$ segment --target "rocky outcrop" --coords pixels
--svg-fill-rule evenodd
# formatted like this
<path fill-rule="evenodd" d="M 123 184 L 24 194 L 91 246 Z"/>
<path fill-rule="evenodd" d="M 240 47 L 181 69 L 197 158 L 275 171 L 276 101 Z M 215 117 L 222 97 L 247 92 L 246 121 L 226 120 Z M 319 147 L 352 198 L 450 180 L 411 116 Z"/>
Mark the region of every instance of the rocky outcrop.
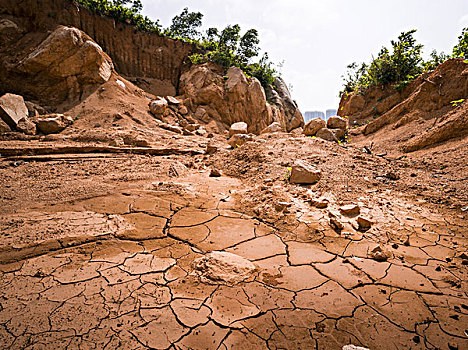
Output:
<path fill-rule="evenodd" d="M 276 118 L 275 118 L 282 126 L 288 132 L 292 130 L 304 126 L 304 119 L 296 103 L 292 98 L 286 84 L 282 78 L 278 77 L 274 80 L 274 84 L 267 89 L 267 93 L 268 101 L 274 104 L 278 110 L 275 114 Z"/>
<path fill-rule="evenodd" d="M 76 28 L 59 26 L 36 45 L 23 46 L 22 41 L 11 43 L 7 49 L 16 52 L 18 57 L 17 62 L 6 59 L 0 69 L 0 76 L 4 90 L 16 92 L 31 99 L 37 100 L 49 105 L 59 104 L 65 101 L 79 100 L 83 94 L 97 86 L 108 81 L 113 71 L 113 64 L 111 60 L 95 42 L 86 34 Z"/>
<path fill-rule="evenodd" d="M 268 103 L 264 89 L 256 78 L 247 78 L 243 72 L 237 67 L 230 67 L 224 77 L 221 69 L 212 64 L 204 64 L 193 67 L 181 76 L 180 85 L 180 91 L 184 102 L 195 116 L 205 121 L 213 120 L 221 127 L 227 128 L 235 122 L 245 122 L 248 127 L 248 132 L 258 134 L 267 127 L 274 122 L 279 122 L 284 130 L 289 131 L 303 125 L 303 118 L 295 103 L 291 100 L 287 89 L 280 90 L 282 94 L 275 92 L 272 104 Z"/>
<path fill-rule="evenodd" d="M 65 128 L 73 123 L 73 119 L 71 117 L 60 114 L 53 114 L 49 115 L 42 116 L 36 120 L 36 125 L 38 130 L 45 134 L 49 134 L 58 133 L 64 130 Z"/>
<path fill-rule="evenodd" d="M 468 135 L 468 123 L 466 119 L 466 107 L 464 102 L 468 94 L 468 66 L 463 59 L 450 59 L 438 66 L 435 70 L 423 74 L 402 89 L 396 90 L 392 86 L 382 87 L 373 87 L 364 92 L 359 92 L 343 95 L 340 104 L 339 115 L 348 117 L 350 127 L 362 126 L 352 132 L 356 135 L 363 134 L 371 138 L 374 143 L 382 149 L 397 148 L 405 152 L 414 151 L 434 144 Z"/>
<path fill-rule="evenodd" d="M 53 29 L 58 25 L 73 26 L 85 32 L 111 57 L 116 69 L 119 73 L 146 90 L 156 95 L 175 95 L 177 91 L 179 78 L 187 63 L 186 57 L 193 48 L 191 44 L 154 34 L 137 31 L 134 27 L 107 17 L 100 16 L 93 13 L 75 2 L 66 0 L 0 0 L 0 9 L 4 14 L 15 16 L 25 23 L 28 31 L 46 32 Z M 3 32 L 18 36 L 18 31 L 14 30 L 15 23 L 6 23 L 2 26 L 0 21 L 0 37 Z"/>

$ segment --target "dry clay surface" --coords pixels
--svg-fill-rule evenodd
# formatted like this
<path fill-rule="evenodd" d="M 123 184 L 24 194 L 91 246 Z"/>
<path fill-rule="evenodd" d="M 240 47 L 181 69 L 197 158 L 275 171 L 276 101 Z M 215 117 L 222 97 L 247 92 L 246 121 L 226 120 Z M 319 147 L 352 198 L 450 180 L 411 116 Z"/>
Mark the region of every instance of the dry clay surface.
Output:
<path fill-rule="evenodd" d="M 27 349 L 99 348 L 112 349 L 339 349 L 348 344 L 374 349 L 468 349 L 467 216 L 457 205 L 467 200 L 461 195 L 445 206 L 410 183 L 429 176 L 430 168 L 409 169 L 406 163 L 369 155 L 325 141 L 286 134 L 263 137 L 230 151 L 222 140 L 212 141 L 219 149 L 211 155 L 169 154 L 162 156 L 135 154 L 79 154 L 77 144 L 72 154 L 3 157 L 0 161 L 0 348 Z M 300 186 L 287 182 L 288 167 L 298 158 L 315 165 L 323 174 L 316 185 Z M 358 217 L 368 218 L 371 227 L 363 231 L 356 224 Z M 200 137 L 192 142 L 202 154 L 208 141 Z M 19 142 L 13 146 L 3 142 L 2 147 L 24 149 L 33 145 Z M 343 228 L 336 231 L 330 224 L 330 217 L 340 221 Z M 211 167 L 221 171 L 221 177 L 209 177 Z M 385 258 L 376 260 L 373 254 L 378 246 Z M 440 186 L 427 180 L 424 186 Z"/>

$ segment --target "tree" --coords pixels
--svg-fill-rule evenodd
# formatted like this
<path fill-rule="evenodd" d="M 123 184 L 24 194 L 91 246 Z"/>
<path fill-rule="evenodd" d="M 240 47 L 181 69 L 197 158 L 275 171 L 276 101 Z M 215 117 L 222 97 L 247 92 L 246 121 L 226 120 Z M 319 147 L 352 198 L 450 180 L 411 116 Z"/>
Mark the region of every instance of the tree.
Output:
<path fill-rule="evenodd" d="M 461 35 L 458 38 L 458 42 L 453 49 L 453 56 L 461 58 L 468 59 L 468 28 L 463 28 Z"/>
<path fill-rule="evenodd" d="M 259 52 L 259 46 L 258 48 L 259 43 L 258 34 L 257 30 L 253 29 L 249 29 L 242 37 L 241 36 L 238 50 L 238 54 L 242 62 L 246 64 L 250 61 L 250 59 L 257 56 Z"/>
<path fill-rule="evenodd" d="M 179 37 L 185 39 L 189 39 L 194 40 L 198 39 L 201 35 L 198 29 L 202 24 L 203 13 L 197 12 L 189 12 L 188 8 L 184 8 L 181 14 L 176 16 L 172 19 L 172 23 L 166 32 L 169 35 L 173 37 Z"/>

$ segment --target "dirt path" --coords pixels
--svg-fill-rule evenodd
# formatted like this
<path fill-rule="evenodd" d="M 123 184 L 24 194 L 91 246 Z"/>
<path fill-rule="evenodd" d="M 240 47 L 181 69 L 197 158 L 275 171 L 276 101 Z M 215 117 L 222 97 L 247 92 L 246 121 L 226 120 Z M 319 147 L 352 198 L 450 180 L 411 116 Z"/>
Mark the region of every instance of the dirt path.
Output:
<path fill-rule="evenodd" d="M 0 221 L 1 242 L 0 311 L 0 348 L 83 348 L 226 349 L 231 348 L 340 349 L 348 343 L 373 349 L 464 349 L 468 347 L 468 270 L 466 213 L 436 206 L 403 190 L 408 186 L 382 182 L 376 189 L 372 174 L 385 160 L 372 160 L 372 167 L 364 167 L 351 151 L 318 140 L 279 138 L 229 151 L 221 149 L 212 156 L 195 155 L 151 156 L 119 154 L 119 158 L 92 157 L 88 159 L 6 160 L 0 162 L 2 198 Z M 290 158 L 288 151 L 316 163 L 324 174 L 318 185 L 306 187 L 286 183 L 283 172 Z M 231 271 L 230 261 L 222 261 L 211 267 L 207 259 L 213 251 L 229 252 L 238 257 Z M 372 227 L 364 232 L 354 225 L 358 216 L 372 217 Z M 326 209 L 311 205 L 311 194 L 327 197 Z M 330 213 L 338 217 L 344 228 L 338 232 L 330 226 Z M 344 214 L 339 209 L 350 203 L 358 204 L 360 212 Z M 221 168 L 225 174 L 220 177 L 209 177 L 209 167 Z M 387 257 L 377 262 L 374 249 L 380 246 Z M 394 166 L 393 170 L 404 176 L 406 168 Z M 285 149 L 277 146 L 285 140 L 290 144 Z"/>

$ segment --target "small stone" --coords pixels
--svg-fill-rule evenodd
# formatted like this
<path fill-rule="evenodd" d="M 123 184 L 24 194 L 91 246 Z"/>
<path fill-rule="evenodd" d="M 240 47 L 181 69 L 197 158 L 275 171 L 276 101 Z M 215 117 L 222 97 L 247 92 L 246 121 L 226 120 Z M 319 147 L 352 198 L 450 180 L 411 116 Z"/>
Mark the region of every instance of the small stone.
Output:
<path fill-rule="evenodd" d="M 229 139 L 228 144 L 233 148 L 239 147 L 241 146 L 247 142 L 252 141 L 254 140 L 253 136 L 245 134 L 235 134 Z"/>
<path fill-rule="evenodd" d="M 338 219 L 336 215 L 331 212 L 329 212 L 329 218 L 330 226 L 334 229 L 338 231 L 341 231 L 344 227 L 343 223 Z"/>
<path fill-rule="evenodd" d="M 261 134 L 272 133 L 278 132 L 282 132 L 283 131 L 281 127 L 280 123 L 276 122 L 274 122 L 267 127 L 261 131 Z"/>
<path fill-rule="evenodd" d="M 168 102 L 163 98 L 159 98 L 161 99 L 153 100 L 149 103 L 149 107 L 150 111 L 153 115 L 159 119 L 161 119 L 164 114 L 166 111 L 168 104 Z"/>
<path fill-rule="evenodd" d="M 369 255 L 370 257 L 371 258 L 377 261 L 382 262 L 387 260 L 391 257 L 391 253 L 387 250 L 385 249 L 381 246 L 377 246 L 371 251 Z"/>
<path fill-rule="evenodd" d="M 357 346 L 350 344 L 348 345 L 346 345 L 342 347 L 342 350 L 369 350 L 368 348 Z"/>
<path fill-rule="evenodd" d="M 248 130 L 247 132 L 248 125 L 244 122 L 238 122 L 232 124 L 229 131 L 229 137 L 231 137 L 236 134 L 247 134 Z"/>
<path fill-rule="evenodd" d="M 188 110 L 186 106 L 180 106 L 179 109 L 179 113 L 183 115 L 187 115 L 188 114 Z"/>
<path fill-rule="evenodd" d="M 219 170 L 215 168 L 212 168 L 210 171 L 210 175 L 208 176 L 213 177 L 220 177 L 222 176 L 222 172 Z"/>
<path fill-rule="evenodd" d="M 367 230 L 368 229 L 372 226 L 373 222 L 369 219 L 362 216 L 359 216 L 357 219 L 357 224 L 358 222 L 359 229 L 363 230 Z"/>
<path fill-rule="evenodd" d="M 36 122 L 36 126 L 38 130 L 45 134 L 51 134 L 58 133 L 64 130 L 65 128 L 73 123 L 73 119 L 71 117 L 60 114 L 50 114 L 40 117 Z"/>
<path fill-rule="evenodd" d="M 217 152 L 218 148 L 214 145 L 210 143 L 208 143 L 206 147 L 205 154 L 212 154 L 216 152 Z"/>
<path fill-rule="evenodd" d="M 188 170 L 186 166 L 180 162 L 178 160 L 170 165 L 168 172 L 168 176 L 171 177 L 178 177 L 184 175 Z"/>
<path fill-rule="evenodd" d="M 340 211 L 344 214 L 351 216 L 357 215 L 360 213 L 360 209 L 358 205 L 354 204 L 350 204 L 340 207 Z"/>
<path fill-rule="evenodd" d="M 299 160 L 294 163 L 291 169 L 290 182 L 297 184 L 313 184 L 319 181 L 321 177 L 321 171 L 309 164 L 304 161 Z"/>
<path fill-rule="evenodd" d="M 322 198 L 315 198 L 310 200 L 310 204 L 315 207 L 321 209 L 325 208 L 328 206 L 328 202 L 329 203 L 327 199 L 320 197 Z"/>
<path fill-rule="evenodd" d="M 398 174 L 399 173 L 395 173 L 397 172 L 391 170 L 386 173 L 385 177 L 391 180 L 397 180 L 400 178 Z"/>
<path fill-rule="evenodd" d="M 169 104 L 176 105 L 182 104 L 181 103 L 181 101 L 180 101 L 176 98 L 172 96 L 166 96 L 165 98 Z"/>

